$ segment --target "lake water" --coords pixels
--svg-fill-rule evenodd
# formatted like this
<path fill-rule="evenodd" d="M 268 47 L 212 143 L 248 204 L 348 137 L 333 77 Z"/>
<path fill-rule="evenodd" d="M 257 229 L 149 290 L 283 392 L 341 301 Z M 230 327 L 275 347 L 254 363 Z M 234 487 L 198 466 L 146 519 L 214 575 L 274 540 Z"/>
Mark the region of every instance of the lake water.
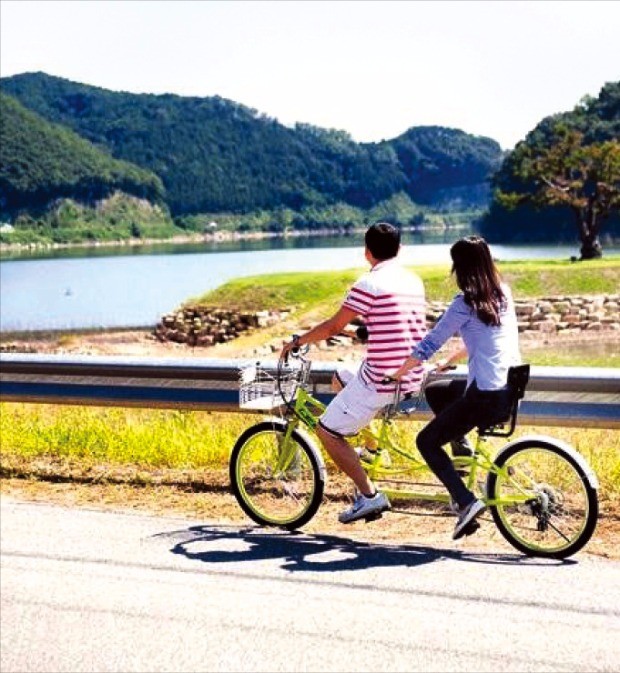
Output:
<path fill-rule="evenodd" d="M 173 310 L 190 297 L 195 297 L 235 277 L 280 272 L 366 268 L 361 237 L 323 237 L 319 238 L 295 238 L 172 246 L 168 244 L 130 248 L 123 247 L 54 251 L 0 261 L 0 330 L 7 331 L 153 326 L 163 314 Z M 464 232 L 453 232 L 441 237 L 407 233 L 403 236 L 402 263 L 409 265 L 449 263 L 449 246 Z M 493 256 L 499 260 L 550 258 L 566 259 L 579 253 L 576 244 L 551 246 L 492 246 Z M 620 252 L 620 248 L 605 248 L 608 254 Z"/>

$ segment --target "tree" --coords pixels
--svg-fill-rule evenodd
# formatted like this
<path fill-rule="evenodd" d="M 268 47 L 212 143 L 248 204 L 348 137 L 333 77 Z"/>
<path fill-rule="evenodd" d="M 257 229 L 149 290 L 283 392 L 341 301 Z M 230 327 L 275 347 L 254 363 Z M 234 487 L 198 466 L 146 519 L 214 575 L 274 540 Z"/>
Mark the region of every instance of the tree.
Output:
<path fill-rule="evenodd" d="M 522 146 L 516 150 L 522 153 L 518 166 L 518 177 L 533 184 L 533 189 L 528 193 L 506 192 L 497 191 L 496 197 L 506 208 L 514 208 L 521 204 L 530 203 L 537 207 L 568 205 L 575 214 L 581 245 L 581 259 L 594 259 L 602 256 L 602 248 L 599 237 L 602 222 L 615 210 L 620 210 L 620 143 L 617 139 L 587 144 L 583 144 L 583 134 L 559 124 L 553 131 L 552 141 L 546 146 Z"/>

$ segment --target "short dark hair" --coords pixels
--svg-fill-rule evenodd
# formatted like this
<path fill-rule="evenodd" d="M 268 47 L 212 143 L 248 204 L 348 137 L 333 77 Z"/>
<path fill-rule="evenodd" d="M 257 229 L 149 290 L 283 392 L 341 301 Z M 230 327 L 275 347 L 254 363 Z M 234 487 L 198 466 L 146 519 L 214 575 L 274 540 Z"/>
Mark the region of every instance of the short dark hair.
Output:
<path fill-rule="evenodd" d="M 388 223 L 380 222 L 370 226 L 366 232 L 365 237 L 365 244 L 368 249 L 374 258 L 378 260 L 385 260 L 393 258 L 397 255 L 400 245 L 401 234 L 398 228 Z"/>

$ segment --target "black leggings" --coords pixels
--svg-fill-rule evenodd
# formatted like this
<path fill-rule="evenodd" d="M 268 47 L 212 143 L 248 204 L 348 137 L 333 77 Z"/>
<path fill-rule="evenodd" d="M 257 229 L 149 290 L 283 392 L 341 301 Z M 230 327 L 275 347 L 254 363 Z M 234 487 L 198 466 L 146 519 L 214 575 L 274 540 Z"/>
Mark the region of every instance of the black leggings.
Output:
<path fill-rule="evenodd" d="M 466 389 L 466 381 L 434 381 L 426 387 L 426 396 L 430 407 L 436 415 L 422 430 L 417 437 L 417 446 L 422 456 L 434 473 L 447 489 L 459 508 L 466 507 L 475 499 L 474 495 L 465 485 L 455 469 L 449 456 L 442 447 L 450 441 L 458 440 L 475 427 L 487 427 L 506 419 L 510 412 L 511 396 L 509 390 L 485 391 L 478 390 L 475 381 Z"/>

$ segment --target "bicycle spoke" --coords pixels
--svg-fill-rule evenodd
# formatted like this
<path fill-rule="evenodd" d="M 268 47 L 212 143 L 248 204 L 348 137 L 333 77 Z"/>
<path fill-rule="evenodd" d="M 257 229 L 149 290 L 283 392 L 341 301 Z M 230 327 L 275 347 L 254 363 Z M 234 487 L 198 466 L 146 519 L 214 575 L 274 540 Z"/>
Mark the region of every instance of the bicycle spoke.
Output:
<path fill-rule="evenodd" d="M 555 526 L 549 520 L 548 524 L 551 528 L 567 542 L 570 542 L 570 538 L 559 530 L 556 526 Z"/>

